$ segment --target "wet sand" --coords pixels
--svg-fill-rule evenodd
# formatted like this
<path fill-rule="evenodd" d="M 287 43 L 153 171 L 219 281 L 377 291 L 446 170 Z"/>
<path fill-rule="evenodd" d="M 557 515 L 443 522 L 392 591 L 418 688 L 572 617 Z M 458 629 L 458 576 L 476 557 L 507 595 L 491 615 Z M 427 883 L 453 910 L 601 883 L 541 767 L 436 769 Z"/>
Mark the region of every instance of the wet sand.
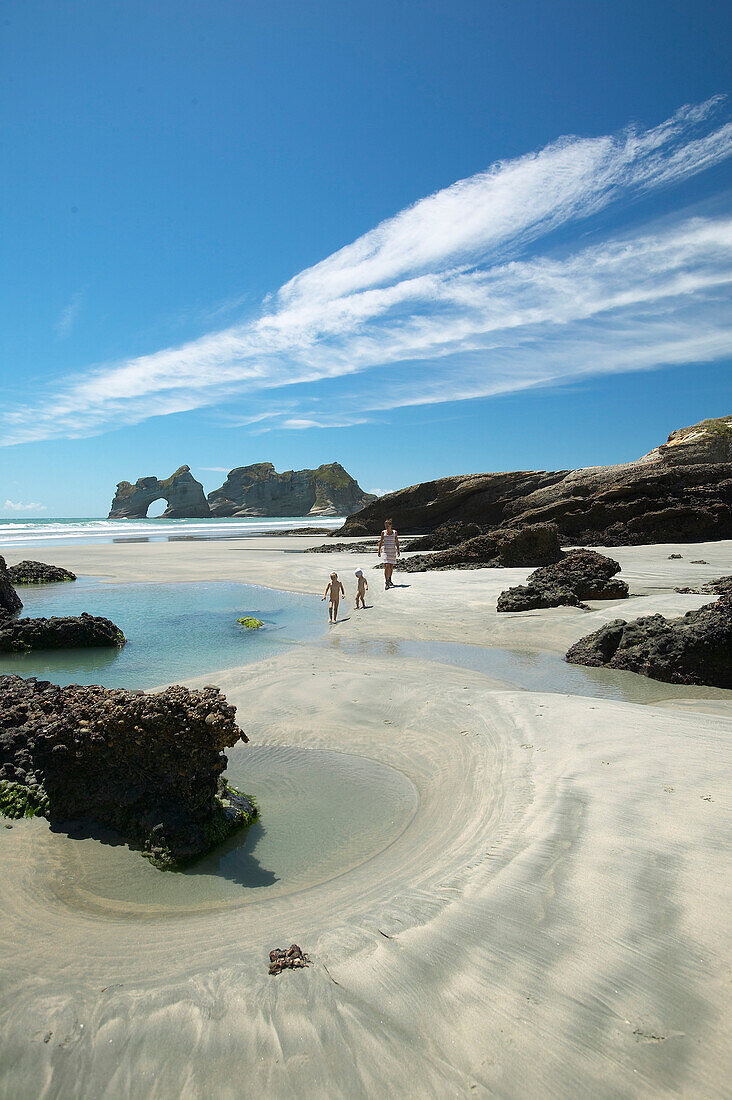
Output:
<path fill-rule="evenodd" d="M 372 585 L 369 610 L 354 612 L 350 599 L 324 646 L 294 648 L 282 656 L 203 678 L 222 686 L 254 744 L 363 758 L 401 774 L 416 792 L 413 816 L 384 848 L 326 883 L 216 911 L 165 913 L 151 904 L 132 914 L 126 902 L 81 905 L 42 838 L 47 824 L 31 820 L 0 831 L 3 889 L 0 893 L 0 1095 L 64 1097 L 281 1096 L 722 1097 L 732 1069 L 724 1023 L 729 1016 L 729 791 L 732 702 L 671 693 L 646 704 L 513 689 L 481 673 L 373 650 L 390 639 L 417 638 L 557 653 L 607 619 L 651 613 L 679 614 L 710 599 L 673 593 L 672 588 L 732 572 L 732 543 L 612 549 L 634 594 L 629 601 L 516 615 L 495 615 L 497 592 L 524 579 L 528 569 L 394 575 L 400 587 L 386 594 L 372 555 L 302 555 L 282 550 L 319 542 L 300 538 L 231 543 L 110 545 L 13 552 L 8 560 L 31 556 L 83 572 L 123 580 L 232 579 L 321 594 L 330 570 L 337 569 L 352 597 L 354 569 L 363 566 Z M 295 941 L 313 957 L 311 968 L 269 978 L 267 952 Z M 355 658 L 350 647 L 361 639 L 369 650 Z M 246 746 L 230 753 L 234 770 Z"/>

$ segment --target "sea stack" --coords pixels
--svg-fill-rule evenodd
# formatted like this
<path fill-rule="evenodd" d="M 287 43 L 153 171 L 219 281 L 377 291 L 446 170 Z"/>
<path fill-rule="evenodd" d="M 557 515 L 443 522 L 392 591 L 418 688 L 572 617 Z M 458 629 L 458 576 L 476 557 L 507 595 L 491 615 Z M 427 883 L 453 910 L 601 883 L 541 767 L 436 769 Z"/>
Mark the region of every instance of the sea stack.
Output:
<path fill-rule="evenodd" d="M 208 499 L 212 515 L 220 517 L 241 516 L 314 516 L 347 515 L 377 499 L 375 495 L 364 492 L 353 477 L 338 462 L 322 465 L 317 468 L 278 473 L 272 463 L 266 462 L 233 469 L 221 488 L 210 493 Z"/>
<path fill-rule="evenodd" d="M 127 518 L 138 519 L 145 518 L 151 504 L 160 499 L 165 499 L 167 506 L 162 518 L 206 518 L 210 516 L 210 510 L 204 494 L 203 487 L 191 474 L 189 466 L 183 465 L 166 479 L 160 480 L 153 476 L 140 478 L 134 485 L 127 481 L 118 483 L 108 518 Z"/>

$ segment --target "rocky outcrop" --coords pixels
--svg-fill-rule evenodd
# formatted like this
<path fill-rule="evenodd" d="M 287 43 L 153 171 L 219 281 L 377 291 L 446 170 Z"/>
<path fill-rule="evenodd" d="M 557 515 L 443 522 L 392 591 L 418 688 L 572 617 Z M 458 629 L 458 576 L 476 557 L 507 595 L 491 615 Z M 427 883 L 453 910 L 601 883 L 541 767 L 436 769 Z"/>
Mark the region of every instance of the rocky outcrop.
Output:
<path fill-rule="evenodd" d="M 582 601 L 589 600 L 620 599 L 628 596 L 628 585 L 614 576 L 621 571 L 619 563 L 613 559 L 590 550 L 573 550 L 564 555 L 561 561 L 538 569 L 530 574 L 525 585 L 516 586 L 501 593 L 497 602 L 497 610 L 502 613 L 560 606 L 586 606 Z"/>
<path fill-rule="evenodd" d="M 78 616 L 43 618 L 0 618 L 0 652 L 26 652 L 32 650 L 67 648 L 120 647 L 127 643 L 122 631 L 109 619 L 84 613 Z"/>
<path fill-rule="evenodd" d="M 25 560 L 8 568 L 8 574 L 13 584 L 22 584 L 29 585 L 33 584 L 58 583 L 74 581 L 77 579 L 74 573 L 61 567 L 54 566 L 35 561 Z"/>
<path fill-rule="evenodd" d="M 584 545 L 616 545 L 732 538 L 732 416 L 711 420 L 672 433 L 667 442 L 636 461 L 614 466 L 586 468 L 572 471 L 491 473 L 449 477 L 413 486 L 385 496 L 350 517 L 338 534 L 345 536 L 379 534 L 385 516 L 392 516 L 396 528 L 403 532 L 432 532 L 446 524 L 477 524 L 483 534 L 497 527 L 520 527 L 539 522 L 555 522 L 563 542 Z"/>
<path fill-rule="evenodd" d="M 108 518 L 129 518 L 136 519 L 145 518 L 151 503 L 163 498 L 167 504 L 163 518 L 207 518 L 211 514 L 201 483 L 194 479 L 188 466 L 184 464 L 167 479 L 159 480 L 155 477 L 142 477 L 134 485 L 126 481 L 120 482 L 117 487 Z"/>
<path fill-rule="evenodd" d="M 732 575 L 728 575 L 716 579 L 703 584 L 697 587 L 675 587 L 676 593 L 691 594 L 717 594 L 732 595 Z"/>
<path fill-rule="evenodd" d="M 4 558 L 0 555 L 0 626 L 6 617 L 17 614 L 22 609 L 23 605 L 22 601 L 15 590 Z"/>
<path fill-rule="evenodd" d="M 571 663 L 632 671 L 664 682 L 732 688 L 732 596 L 726 595 L 716 601 L 676 619 L 669 620 L 660 615 L 640 618 L 629 623 L 622 619 L 615 620 L 579 641 L 567 651 L 566 660 Z"/>
<path fill-rule="evenodd" d="M 538 524 L 515 530 L 497 529 L 489 534 L 479 535 L 444 550 L 428 554 L 419 554 L 398 560 L 396 568 L 408 572 L 419 572 L 434 570 L 537 565 L 558 561 L 562 555 L 556 526 L 549 524 Z"/>
<path fill-rule="evenodd" d="M 257 815 L 252 803 L 226 785 L 220 777 L 228 764 L 223 750 L 247 738 L 235 723 L 235 709 L 214 686 L 195 691 L 176 685 L 156 694 L 91 686 L 60 687 L 47 682 L 0 675 L 0 809 L 15 816 L 41 814 L 54 823 L 86 822 L 110 828 L 161 867 L 174 867 L 205 852 Z"/>
<path fill-rule="evenodd" d="M 377 499 L 373 494 L 364 493 L 358 484 L 339 463 L 335 462 L 317 468 L 278 473 L 271 463 L 259 463 L 232 470 L 221 488 L 210 493 L 208 499 L 211 514 L 216 517 L 253 516 L 344 515 L 363 507 Z"/>

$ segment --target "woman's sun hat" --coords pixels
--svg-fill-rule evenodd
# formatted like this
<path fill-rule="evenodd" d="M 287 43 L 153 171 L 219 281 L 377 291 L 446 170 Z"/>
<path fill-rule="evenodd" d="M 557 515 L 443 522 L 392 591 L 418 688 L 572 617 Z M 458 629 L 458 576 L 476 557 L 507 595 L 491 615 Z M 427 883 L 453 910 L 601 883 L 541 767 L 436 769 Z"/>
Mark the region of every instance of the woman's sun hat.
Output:
<path fill-rule="evenodd" d="M 356 576 L 362 576 L 363 574 L 363 573 L 361 569 L 357 569 L 355 573 Z"/>

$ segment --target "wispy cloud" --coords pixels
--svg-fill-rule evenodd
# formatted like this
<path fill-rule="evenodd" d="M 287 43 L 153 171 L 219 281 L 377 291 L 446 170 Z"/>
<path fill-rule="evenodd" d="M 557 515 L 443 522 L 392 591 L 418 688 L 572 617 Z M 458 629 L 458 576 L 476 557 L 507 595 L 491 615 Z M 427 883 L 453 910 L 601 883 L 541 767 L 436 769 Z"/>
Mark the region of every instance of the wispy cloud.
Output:
<path fill-rule="evenodd" d="M 47 506 L 36 502 L 16 502 L 6 499 L 2 507 L 2 511 L 15 513 L 22 512 L 35 512 L 47 510 Z"/>
<path fill-rule="evenodd" d="M 75 324 L 83 304 L 83 291 L 77 291 L 72 297 L 70 301 L 62 312 L 56 324 L 55 328 L 56 334 L 59 339 L 65 339 L 71 332 Z"/>
<path fill-rule="evenodd" d="M 44 402 L 6 409 L 2 416 L 5 444 L 62 435 L 81 437 L 151 417 L 226 403 L 247 395 L 247 416 L 228 418 L 255 431 L 343 426 L 366 422 L 370 411 L 486 396 L 586 374 L 651 368 L 666 364 L 714 360 L 731 353 L 729 287 L 732 276 L 732 218 L 688 217 L 572 249 L 593 215 L 681 182 L 728 157 L 732 151 L 732 124 L 718 122 L 720 99 L 682 110 L 658 127 L 593 138 L 566 137 L 539 151 L 492 167 L 419 201 L 285 284 L 251 320 L 184 345 L 68 377 Z"/>

